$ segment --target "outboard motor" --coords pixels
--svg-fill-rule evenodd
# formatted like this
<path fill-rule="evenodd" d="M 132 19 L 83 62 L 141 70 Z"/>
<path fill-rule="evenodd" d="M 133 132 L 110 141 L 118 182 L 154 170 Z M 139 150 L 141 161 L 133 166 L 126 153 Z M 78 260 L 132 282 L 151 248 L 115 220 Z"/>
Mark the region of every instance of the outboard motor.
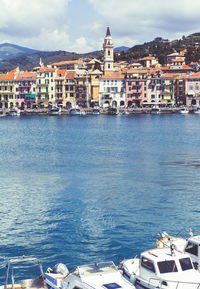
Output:
<path fill-rule="evenodd" d="M 53 268 L 53 273 L 60 274 L 64 275 L 64 276 L 70 273 L 69 272 L 69 271 L 65 264 L 61 263 L 56 264 Z"/>

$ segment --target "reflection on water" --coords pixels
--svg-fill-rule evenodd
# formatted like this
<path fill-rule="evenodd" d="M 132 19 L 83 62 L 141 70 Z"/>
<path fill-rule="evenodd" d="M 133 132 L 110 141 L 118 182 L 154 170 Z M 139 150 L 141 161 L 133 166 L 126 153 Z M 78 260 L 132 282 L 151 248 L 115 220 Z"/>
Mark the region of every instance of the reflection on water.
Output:
<path fill-rule="evenodd" d="M 198 229 L 199 206 L 200 164 L 199 137 L 200 123 L 195 116 L 167 115 L 153 116 L 110 116 L 64 117 L 26 117 L 1 119 L 0 126 L 1 147 L 0 152 L 0 226 L 1 230 L 0 247 L 0 258 L 21 255 L 34 255 L 41 259 L 45 269 L 61 261 L 71 268 L 76 265 L 100 261 L 113 260 L 117 262 L 118 257 L 133 257 L 142 251 L 155 246 L 156 233 L 160 230 L 165 230 L 173 234 L 184 228 Z"/>

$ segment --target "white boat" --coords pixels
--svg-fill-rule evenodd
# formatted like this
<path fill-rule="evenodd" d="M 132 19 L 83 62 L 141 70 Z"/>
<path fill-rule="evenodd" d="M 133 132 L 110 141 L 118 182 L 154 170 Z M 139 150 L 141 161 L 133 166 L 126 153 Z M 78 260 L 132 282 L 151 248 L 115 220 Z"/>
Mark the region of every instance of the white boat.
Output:
<path fill-rule="evenodd" d="M 161 113 L 161 109 L 158 105 L 154 105 L 151 110 L 151 114 L 160 114 Z"/>
<path fill-rule="evenodd" d="M 159 236 L 157 236 L 157 247 L 160 248 L 169 247 L 173 244 L 176 248 L 178 251 L 186 253 L 190 255 L 192 261 L 195 268 L 195 269 L 200 270 L 200 235 L 195 235 L 194 237 L 194 233 L 191 231 L 189 232 L 189 236 L 186 240 L 186 238 L 181 238 L 177 236 L 171 236 L 166 233 L 167 232 L 159 233 Z"/>
<path fill-rule="evenodd" d="M 7 268 L 6 273 L 5 284 L 0 286 L 0 289 L 14 289 L 37 288 L 35 289 L 43 288 L 48 289 L 45 280 L 44 274 L 40 260 L 36 258 L 23 256 L 24 257 L 16 257 L 11 259 L 7 262 L 6 267 Z M 37 264 L 38 270 L 36 278 L 31 277 L 30 279 L 17 280 L 17 277 L 16 277 L 20 270 L 24 274 L 29 267 L 29 273 L 30 271 L 30 267 L 33 267 L 32 271 L 35 272 L 35 268 L 34 268 Z"/>
<path fill-rule="evenodd" d="M 84 115 L 82 116 L 87 115 L 86 111 L 83 109 L 81 109 L 80 111 L 80 115 Z"/>
<path fill-rule="evenodd" d="M 70 115 L 80 115 L 81 111 L 80 113 L 80 108 L 71 108 L 69 112 Z"/>
<path fill-rule="evenodd" d="M 9 116 L 20 116 L 20 109 L 16 108 L 17 109 L 10 109 L 9 114 L 8 112 Z"/>
<path fill-rule="evenodd" d="M 56 107 L 52 107 L 49 111 L 49 115 L 60 115 L 61 113 L 61 109 L 60 108 L 55 106 Z"/>
<path fill-rule="evenodd" d="M 100 109 L 98 107 L 94 107 L 93 110 L 92 114 L 95 115 L 99 115 L 100 113 Z"/>
<path fill-rule="evenodd" d="M 198 108 L 194 109 L 194 112 L 193 110 L 194 114 L 200 114 L 200 107 L 196 107 Z"/>
<path fill-rule="evenodd" d="M 200 288 L 200 273 L 194 269 L 190 256 L 188 254 L 176 251 L 173 246 L 170 248 L 159 248 L 153 249 L 146 251 L 141 254 L 140 258 L 125 260 L 122 263 L 123 275 L 133 283 L 137 289 L 154 289 L 158 288 L 175 289 L 195 289 Z"/>
<path fill-rule="evenodd" d="M 189 113 L 189 109 L 185 107 L 179 110 L 178 111 L 179 114 L 188 114 Z"/>
<path fill-rule="evenodd" d="M 67 268 L 64 264 L 57 264 L 53 269 L 48 269 L 45 274 L 46 282 L 52 289 L 112 289 L 124 288 L 129 289 L 135 289 L 135 286 L 129 282 L 126 278 L 123 277 L 121 273 L 118 269 L 113 262 L 105 262 L 103 263 L 98 263 L 90 265 L 78 266 L 75 270 L 70 273 Z"/>

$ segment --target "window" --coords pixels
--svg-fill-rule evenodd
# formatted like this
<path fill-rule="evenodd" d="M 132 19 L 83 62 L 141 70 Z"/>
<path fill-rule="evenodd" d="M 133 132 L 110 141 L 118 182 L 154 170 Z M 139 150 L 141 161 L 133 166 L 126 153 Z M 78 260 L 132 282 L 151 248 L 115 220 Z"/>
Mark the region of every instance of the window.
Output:
<path fill-rule="evenodd" d="M 116 283 L 110 283 L 108 284 L 103 284 L 103 288 L 104 287 L 108 289 L 112 289 L 123 288 L 121 286 Z"/>
<path fill-rule="evenodd" d="M 108 50 L 108 56 L 110 56 L 110 50 Z"/>
<path fill-rule="evenodd" d="M 194 244 L 190 242 L 189 241 L 185 249 L 185 252 L 189 253 L 193 255 L 198 256 L 198 245 Z"/>
<path fill-rule="evenodd" d="M 189 88 L 189 90 L 193 90 L 193 85 L 190 85 Z"/>
<path fill-rule="evenodd" d="M 159 270 L 161 274 L 163 273 L 178 272 L 178 270 L 176 264 L 174 260 L 169 260 L 167 261 L 162 261 L 157 263 L 158 265 Z"/>
<path fill-rule="evenodd" d="M 141 264 L 141 266 L 153 272 L 155 272 L 154 264 L 152 263 L 153 262 L 144 257 L 142 257 Z"/>
<path fill-rule="evenodd" d="M 183 271 L 189 270 L 194 268 L 193 267 L 190 259 L 191 258 L 183 258 L 179 260 L 180 262 L 181 267 Z"/>
<path fill-rule="evenodd" d="M 108 64 L 108 68 L 110 69 L 110 64 Z"/>

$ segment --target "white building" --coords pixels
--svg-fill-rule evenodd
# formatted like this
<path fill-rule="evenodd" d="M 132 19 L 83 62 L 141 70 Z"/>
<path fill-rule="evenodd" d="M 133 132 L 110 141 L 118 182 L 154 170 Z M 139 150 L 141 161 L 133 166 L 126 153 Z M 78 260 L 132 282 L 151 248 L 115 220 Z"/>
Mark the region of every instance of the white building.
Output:
<path fill-rule="evenodd" d="M 119 72 L 109 72 L 111 73 L 107 73 L 101 77 L 99 84 L 99 105 L 102 107 L 124 107 L 125 105 L 125 84 L 124 75 L 123 75 Z"/>

